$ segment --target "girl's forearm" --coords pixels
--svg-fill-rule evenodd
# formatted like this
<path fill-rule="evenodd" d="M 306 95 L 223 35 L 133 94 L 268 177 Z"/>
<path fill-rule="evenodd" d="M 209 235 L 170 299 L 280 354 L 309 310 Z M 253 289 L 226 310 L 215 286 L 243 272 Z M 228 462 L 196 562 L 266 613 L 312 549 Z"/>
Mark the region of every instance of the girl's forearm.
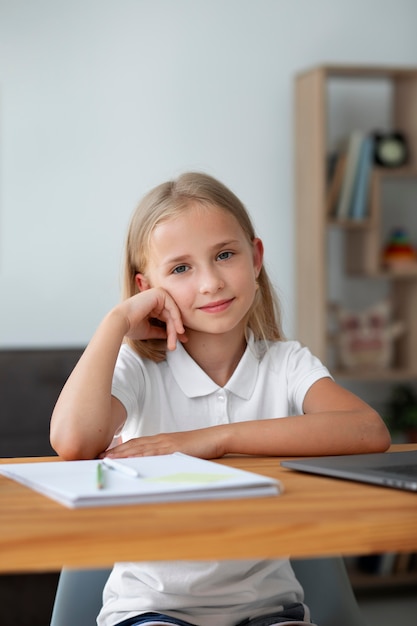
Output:
<path fill-rule="evenodd" d="M 66 459 L 93 458 L 109 445 L 118 426 L 112 407 L 111 388 L 113 373 L 118 353 L 127 329 L 124 317 L 116 308 L 105 317 L 67 381 L 59 397 L 52 415 L 50 436 L 52 445 L 59 455 Z"/>
<path fill-rule="evenodd" d="M 235 423 L 212 426 L 195 430 L 156 434 L 131 439 L 111 449 L 108 454 L 115 458 L 169 454 L 179 451 L 190 455 L 208 459 L 218 458 L 228 454 L 238 454 L 280 456 L 309 456 L 383 451 L 390 445 L 389 435 L 379 415 L 369 408 L 350 411 L 337 411 L 271 419 Z"/>
<path fill-rule="evenodd" d="M 276 419 L 242 422 L 219 427 L 219 437 L 222 454 L 245 454 L 283 456 L 306 456 L 380 452 L 386 450 L 390 444 L 390 436 L 382 420 L 372 408 L 360 410 L 328 412 L 288 417 Z"/>
<path fill-rule="evenodd" d="M 390 446 L 390 435 L 382 419 L 373 408 L 349 391 L 341 387 L 327 376 L 315 382 L 309 389 L 304 399 L 303 406 L 304 414 L 296 416 L 231 425 L 231 430 L 224 433 L 225 453 L 234 453 L 262 454 L 282 456 L 331 455 L 385 451 Z"/>

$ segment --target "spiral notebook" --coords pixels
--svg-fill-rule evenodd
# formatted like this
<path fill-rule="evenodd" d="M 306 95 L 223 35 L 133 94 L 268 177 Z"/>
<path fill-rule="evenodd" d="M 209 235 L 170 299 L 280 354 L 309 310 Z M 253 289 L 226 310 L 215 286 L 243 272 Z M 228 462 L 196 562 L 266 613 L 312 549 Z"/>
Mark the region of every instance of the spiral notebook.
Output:
<path fill-rule="evenodd" d="M 118 467 L 110 467 L 97 460 L 16 463 L 12 464 L 0 464 L 0 473 L 70 508 L 91 507 L 145 503 L 257 497 L 277 495 L 281 492 L 281 486 L 278 480 L 243 470 L 179 453 L 167 455 L 121 459 L 117 461 Z"/>

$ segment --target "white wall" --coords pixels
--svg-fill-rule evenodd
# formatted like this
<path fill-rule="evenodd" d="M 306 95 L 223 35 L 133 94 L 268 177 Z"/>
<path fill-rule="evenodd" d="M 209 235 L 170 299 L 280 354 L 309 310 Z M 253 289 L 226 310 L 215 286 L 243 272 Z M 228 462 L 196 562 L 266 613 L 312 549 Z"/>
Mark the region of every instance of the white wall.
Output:
<path fill-rule="evenodd" d="M 286 334 L 294 333 L 293 208 L 293 126 L 292 89 L 295 72 L 322 63 L 417 65 L 417 1 L 409 0 L 114 0 L 0 0 L 0 347 L 84 345 L 101 318 L 119 299 L 121 254 L 127 222 L 137 200 L 152 186 L 187 169 L 202 169 L 220 178 L 242 198 L 252 215 L 267 249 L 267 263 L 282 298 Z"/>

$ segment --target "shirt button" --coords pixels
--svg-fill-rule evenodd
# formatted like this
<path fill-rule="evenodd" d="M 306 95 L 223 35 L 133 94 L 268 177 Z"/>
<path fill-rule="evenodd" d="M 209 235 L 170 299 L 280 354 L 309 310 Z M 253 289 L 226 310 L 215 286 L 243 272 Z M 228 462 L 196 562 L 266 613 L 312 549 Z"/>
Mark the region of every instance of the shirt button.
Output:
<path fill-rule="evenodd" d="M 218 396 L 217 397 L 220 402 L 224 402 L 225 398 L 226 397 L 222 394 L 218 394 Z"/>

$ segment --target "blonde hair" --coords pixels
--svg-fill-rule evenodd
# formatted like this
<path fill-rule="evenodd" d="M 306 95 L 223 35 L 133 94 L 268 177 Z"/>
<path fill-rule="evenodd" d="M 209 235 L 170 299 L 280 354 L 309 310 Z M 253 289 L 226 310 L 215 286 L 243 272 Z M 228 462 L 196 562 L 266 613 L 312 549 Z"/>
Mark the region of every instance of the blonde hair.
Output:
<path fill-rule="evenodd" d="M 145 195 L 133 214 L 128 231 L 125 253 L 123 297 L 128 298 L 139 292 L 135 277 L 139 272 L 145 275 L 152 232 L 158 224 L 177 216 L 196 204 L 208 208 L 212 207 L 219 208 L 233 215 L 240 225 L 250 243 L 255 239 L 255 232 L 252 222 L 243 204 L 231 190 L 214 178 L 203 173 L 192 172 L 183 174 L 174 180 L 160 184 Z M 254 300 L 247 316 L 247 328 L 251 329 L 256 340 L 282 340 L 280 308 L 277 296 L 264 267 L 262 267 L 257 280 L 258 286 Z M 164 360 L 166 355 L 166 342 L 162 340 L 133 340 L 127 339 L 127 343 L 141 356 L 157 362 Z"/>

